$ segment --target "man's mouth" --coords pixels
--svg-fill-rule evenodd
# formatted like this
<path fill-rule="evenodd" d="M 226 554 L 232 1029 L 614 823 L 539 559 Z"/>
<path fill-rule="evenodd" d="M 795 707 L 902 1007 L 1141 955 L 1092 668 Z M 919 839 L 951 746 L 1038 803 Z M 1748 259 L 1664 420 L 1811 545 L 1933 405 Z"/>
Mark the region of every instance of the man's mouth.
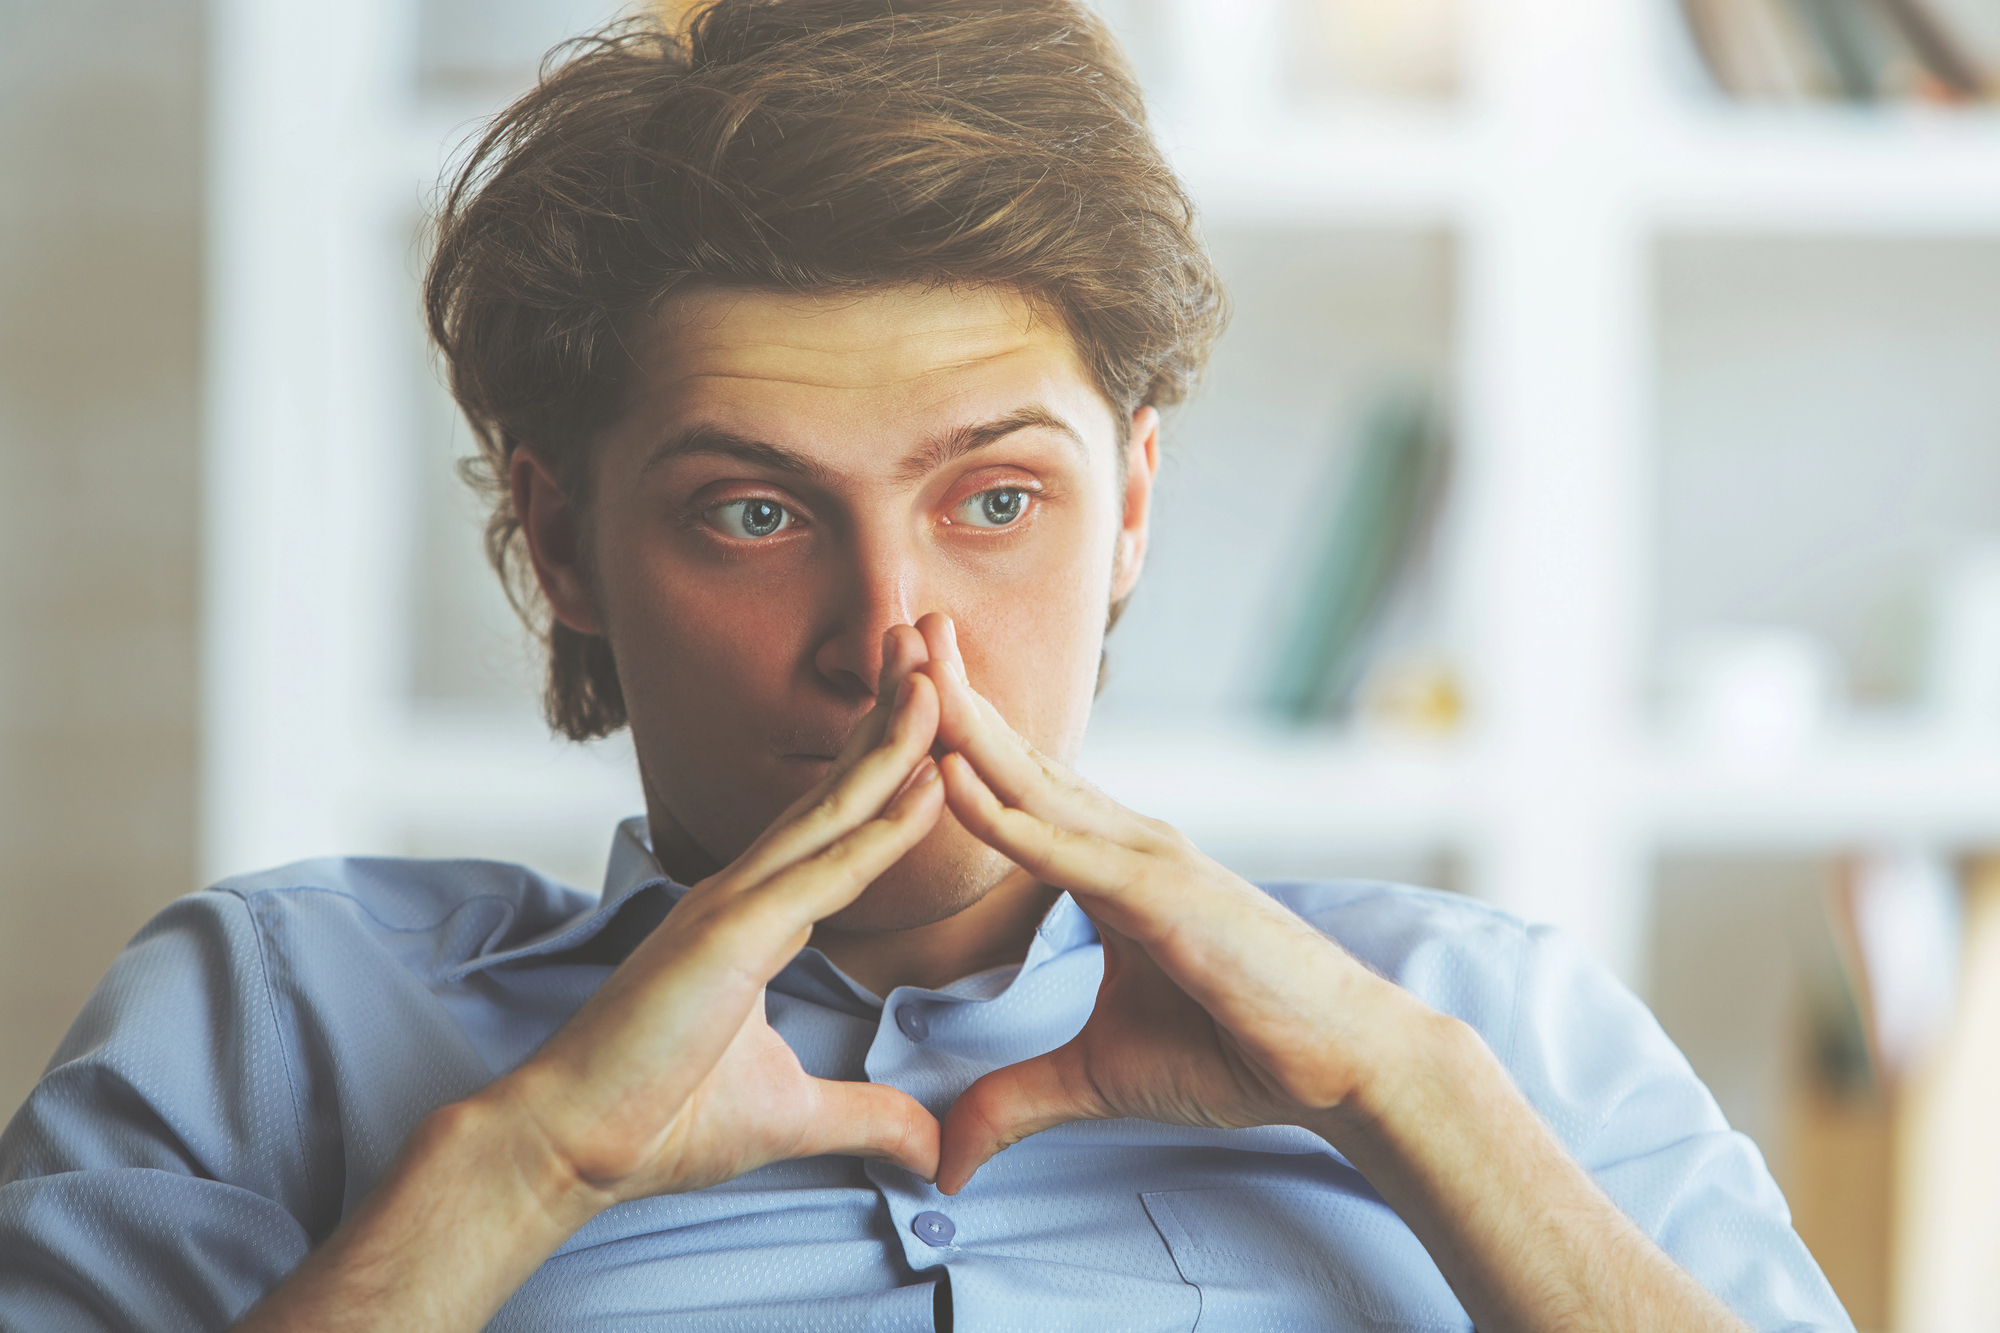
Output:
<path fill-rule="evenodd" d="M 832 727 L 822 724 L 791 729 L 769 737 L 773 749 L 781 761 L 805 763 L 829 763 L 839 754 L 852 730 L 851 726 L 836 730 Z"/>

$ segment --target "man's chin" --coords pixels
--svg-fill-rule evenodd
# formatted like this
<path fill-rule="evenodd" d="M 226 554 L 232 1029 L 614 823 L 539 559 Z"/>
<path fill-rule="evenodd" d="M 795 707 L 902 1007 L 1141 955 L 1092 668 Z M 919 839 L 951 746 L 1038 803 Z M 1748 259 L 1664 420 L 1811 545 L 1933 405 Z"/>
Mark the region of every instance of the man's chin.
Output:
<path fill-rule="evenodd" d="M 853 903 L 822 920 L 826 929 L 855 933 L 886 933 L 921 928 L 954 916 L 981 900 L 1016 869 L 1011 861 L 972 837 L 954 822 L 941 822 L 939 828 L 865 889 Z"/>

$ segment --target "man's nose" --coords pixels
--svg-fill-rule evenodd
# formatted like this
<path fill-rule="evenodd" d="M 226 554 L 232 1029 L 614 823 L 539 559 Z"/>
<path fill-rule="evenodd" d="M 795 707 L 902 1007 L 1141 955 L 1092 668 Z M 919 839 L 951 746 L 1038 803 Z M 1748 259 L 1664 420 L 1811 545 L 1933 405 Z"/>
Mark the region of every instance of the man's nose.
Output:
<path fill-rule="evenodd" d="M 836 576 L 842 584 L 826 602 L 830 616 L 813 660 L 820 675 L 846 695 L 863 696 L 876 694 L 884 664 L 883 637 L 891 626 L 912 623 L 922 613 L 923 581 L 918 554 L 906 540 L 880 533 L 855 537 Z"/>

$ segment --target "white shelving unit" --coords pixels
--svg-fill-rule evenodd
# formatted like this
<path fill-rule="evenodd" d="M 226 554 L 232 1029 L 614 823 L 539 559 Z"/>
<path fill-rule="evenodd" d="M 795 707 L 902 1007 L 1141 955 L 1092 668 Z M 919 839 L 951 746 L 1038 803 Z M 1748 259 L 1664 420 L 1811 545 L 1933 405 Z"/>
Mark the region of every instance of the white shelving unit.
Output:
<path fill-rule="evenodd" d="M 1102 737 L 1086 768 L 1115 792 L 1195 833 L 1236 844 L 1426 838 L 1466 849 L 1472 890 L 1526 915 L 1570 926 L 1637 980 L 1652 859 L 1663 845 L 1836 848 L 1873 841 L 1981 842 L 2000 836 L 2000 737 L 1962 738 L 1917 726 L 1829 739 L 1811 751 L 1763 768 L 1662 744 L 1644 714 L 1646 608 L 1653 593 L 1650 498 L 1656 443 L 1652 242 L 1669 232 L 2000 237 L 2000 117 L 1986 114 L 1702 106 L 1671 82 L 1672 14 L 1662 5 L 1492 0 L 1476 9 L 1460 106 L 1302 114 L 1241 92 L 1279 89 L 1274 9 L 1252 22 L 1236 2 L 1189 8 L 1191 29 L 1233 35 L 1233 44 L 1166 106 L 1167 135 L 1212 229 L 1236 224 L 1442 226 L 1456 236 L 1460 255 L 1457 412 L 1464 452 L 1457 568 L 1444 574 L 1474 611 L 1470 644 L 1474 727 L 1462 745 L 1429 753 L 1362 743 L 1229 740 L 1188 745 L 1173 733 Z"/>
<path fill-rule="evenodd" d="M 1660 0 L 1480 0 L 1470 3 L 1461 96 L 1444 105 L 1299 108 L 1285 96 L 1277 0 L 1173 0 L 1126 8 L 1147 33 L 1162 134 L 1215 233 L 1269 229 L 1444 233 L 1454 259 L 1451 371 L 1461 454 L 1444 568 L 1461 621 L 1471 724 L 1450 744 L 1295 737 L 1161 713 L 1110 717 L 1087 748 L 1083 770 L 1124 800 L 1219 846 L 1276 845 L 1327 851 L 1385 841 L 1455 849 L 1470 890 L 1528 916 L 1565 924 L 1637 980 L 1653 859 L 1664 846 L 1838 846 L 1876 838 L 2000 843 L 2000 745 L 1923 726 L 1846 729 L 1790 759 L 1757 767 L 1662 742 L 1647 710 L 1657 444 L 1653 245 L 1670 232 L 2000 237 L 2000 119 L 1989 113 L 1755 111 L 1703 104 L 1673 85 L 1674 17 Z M 216 873 L 328 851 L 469 850 L 526 856 L 578 876 L 638 795 L 619 745 L 580 750 L 542 738 L 526 711 L 423 702 L 409 688 L 415 510 L 408 383 L 414 319 L 410 226 L 442 160 L 441 142 L 483 108 L 415 93 L 417 23 L 408 0 L 361 0 L 331 9 L 220 0 L 215 9 L 206 863 Z"/>

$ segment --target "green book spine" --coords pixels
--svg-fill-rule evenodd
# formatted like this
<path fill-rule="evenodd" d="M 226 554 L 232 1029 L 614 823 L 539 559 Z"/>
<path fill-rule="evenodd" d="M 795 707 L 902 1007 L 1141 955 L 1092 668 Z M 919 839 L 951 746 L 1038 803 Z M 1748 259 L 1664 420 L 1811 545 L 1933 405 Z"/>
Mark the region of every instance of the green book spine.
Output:
<path fill-rule="evenodd" d="M 1327 527 L 1319 535 L 1304 596 L 1285 633 L 1267 699 L 1275 714 L 1300 723 L 1338 713 L 1346 708 L 1366 668 L 1370 635 L 1433 511 L 1445 469 L 1447 445 L 1436 408 L 1428 391 L 1402 390 L 1386 395 L 1368 415 L 1349 464 Z"/>

